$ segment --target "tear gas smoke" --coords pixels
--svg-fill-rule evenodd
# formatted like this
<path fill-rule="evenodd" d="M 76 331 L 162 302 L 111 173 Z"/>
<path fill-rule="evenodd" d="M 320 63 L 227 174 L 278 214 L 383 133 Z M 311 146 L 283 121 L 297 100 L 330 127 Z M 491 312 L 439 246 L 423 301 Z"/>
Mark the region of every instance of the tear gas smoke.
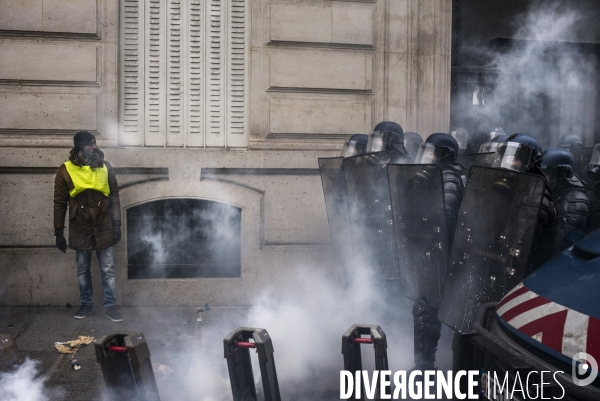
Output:
<path fill-rule="evenodd" d="M 584 137 L 587 133 L 589 146 L 593 140 L 594 127 L 587 121 L 594 118 L 595 105 L 600 99 L 595 99 L 597 88 L 596 56 L 582 45 L 572 43 L 574 31 L 581 30 L 581 21 L 587 21 L 572 2 L 537 2 L 532 2 L 528 10 L 510 21 L 513 32 L 509 45 L 502 37 L 486 45 L 472 43 L 463 45 L 461 52 L 466 58 L 461 64 L 481 63 L 481 72 L 498 75 L 496 79 L 483 79 L 487 84 L 480 83 L 481 78 L 468 78 L 474 80 L 467 90 L 472 92 L 472 96 L 456 98 L 453 113 L 459 125 L 468 121 L 477 122 L 470 127 L 485 133 L 495 126 L 502 126 L 507 133 L 524 132 L 533 135 L 546 147 L 553 145 L 562 134 L 574 133 Z"/>
<path fill-rule="evenodd" d="M 325 272 L 319 270 L 320 266 L 293 266 L 291 273 L 279 278 L 270 288 L 265 288 L 261 295 L 255 300 L 246 317 L 239 320 L 231 319 L 202 332 L 201 343 L 194 352 L 194 362 L 181 370 L 186 372 L 182 399 L 198 399 L 206 401 L 223 401 L 231 399 L 231 389 L 225 360 L 223 354 L 222 341 L 226 334 L 240 326 L 266 328 L 273 341 L 275 362 L 282 398 L 293 400 L 335 399 L 339 392 L 339 373 L 343 368 L 343 358 L 341 352 L 341 336 L 353 323 L 372 323 L 381 325 L 388 338 L 388 352 L 390 370 L 408 369 L 413 365 L 412 344 L 412 302 L 404 298 L 391 300 L 386 298 L 370 279 L 365 269 L 352 288 L 344 290 L 343 285 Z M 363 346 L 363 366 L 368 369 L 374 367 L 372 346 Z M 258 393 L 262 391 L 258 361 L 252 353 L 254 373 Z M 285 297 L 281 297 L 281 288 L 285 288 Z"/>
<path fill-rule="evenodd" d="M 322 265 L 288 260 L 288 265 L 279 267 L 270 277 L 270 284 L 253 300 L 247 313 L 234 318 L 227 318 L 215 324 L 202 326 L 197 345 L 178 354 L 169 353 L 168 360 L 159 360 L 174 369 L 173 377 L 177 377 L 177 384 L 167 383 L 159 388 L 163 397 L 212 401 L 231 400 L 231 391 L 226 362 L 223 353 L 223 337 L 239 326 L 266 328 L 271 337 L 275 351 L 274 357 L 282 397 L 291 400 L 334 399 L 339 396 L 339 373 L 343 368 L 343 357 L 341 353 L 341 336 L 354 323 L 379 324 L 387 335 L 389 365 L 391 370 L 404 370 L 413 366 L 413 341 L 412 302 L 401 295 L 388 293 L 382 273 L 376 266 L 380 260 L 381 246 L 368 247 L 379 242 L 385 247 L 395 246 L 390 238 L 357 238 L 353 244 L 363 244 L 359 253 L 350 242 L 343 251 L 352 256 L 352 262 L 345 266 L 346 276 L 352 277 L 346 290 L 339 271 L 324 270 Z M 170 244 L 179 233 L 168 231 L 159 234 L 142 225 L 141 237 L 154 248 L 153 257 L 164 258 L 153 263 L 156 269 L 165 263 L 164 243 Z M 203 220 L 215 222 L 214 230 L 203 235 L 215 235 L 223 239 L 235 238 L 240 232 L 236 225 L 226 224 L 231 215 L 213 209 L 200 216 Z M 381 236 L 373 227 L 375 210 L 357 215 L 355 224 L 370 228 L 362 234 Z M 372 346 L 363 346 L 363 366 L 368 369 L 374 367 Z M 253 358 L 254 380 L 260 383 L 259 362 Z M 374 183 L 367 182 L 364 191 L 375 193 Z M 441 342 L 439 347 L 449 349 L 449 345 Z M 257 384 L 257 391 L 262 392 L 261 384 Z M 386 220 L 377 218 L 378 224 Z M 360 229 L 353 233 L 360 235 Z"/>
<path fill-rule="evenodd" d="M 198 341 L 192 348 L 178 353 L 171 352 L 162 359 L 152 359 L 170 366 L 174 371 L 174 381 L 158 385 L 164 399 L 198 399 L 206 401 L 231 400 L 231 390 L 226 361 L 223 354 L 223 337 L 239 326 L 266 328 L 273 340 L 275 362 L 282 397 L 292 400 L 332 399 L 339 395 L 339 373 L 343 368 L 343 357 L 341 353 L 341 336 L 354 323 L 379 324 L 386 333 L 389 341 L 388 353 L 390 369 L 409 369 L 413 365 L 411 301 L 401 296 L 391 297 L 382 285 L 380 274 L 371 266 L 373 255 L 362 253 L 364 257 L 347 266 L 353 284 L 345 290 L 340 271 L 327 271 L 317 263 L 309 265 L 291 260 L 287 266 L 280 266 L 271 277 L 270 285 L 262 289 L 260 295 L 251 301 L 252 306 L 245 314 L 227 318 L 219 322 L 201 326 Z M 197 211 L 191 220 L 213 222 L 211 230 L 197 228 L 198 233 L 179 236 L 177 230 L 157 231 L 148 225 L 140 225 L 140 238 L 152 247 L 153 269 L 160 269 L 169 258 L 168 248 L 177 249 L 173 242 L 196 235 L 215 236 L 222 244 L 239 237 L 239 226 L 227 223 L 240 220 L 240 215 L 218 207 Z M 374 368 L 372 346 L 362 346 L 364 368 Z M 252 352 L 255 381 L 260 382 L 259 364 Z M 257 391 L 262 392 L 262 384 L 258 383 Z M 148 214 L 141 214 L 142 218 L 153 218 Z M 352 253 L 351 244 L 346 252 Z M 162 215 L 172 215 L 170 210 Z M 127 218 L 129 234 L 129 209 Z"/>
<path fill-rule="evenodd" d="M 62 392 L 58 389 L 49 389 L 44 386 L 45 379 L 39 375 L 37 366 L 38 362 L 30 359 L 26 359 L 23 364 L 18 366 L 12 371 L 0 373 L 0 401 L 45 401 L 52 398 L 59 399 L 62 397 Z"/>

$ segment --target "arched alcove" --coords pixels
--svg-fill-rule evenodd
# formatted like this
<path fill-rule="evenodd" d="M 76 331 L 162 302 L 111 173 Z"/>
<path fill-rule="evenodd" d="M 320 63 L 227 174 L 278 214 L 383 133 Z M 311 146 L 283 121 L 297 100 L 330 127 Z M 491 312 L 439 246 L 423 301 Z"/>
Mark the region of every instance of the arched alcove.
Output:
<path fill-rule="evenodd" d="M 126 209 L 127 235 L 127 274 L 129 279 L 174 278 L 192 278 L 241 277 L 241 208 L 225 203 L 203 199 L 183 198 L 166 198 L 139 204 Z"/>

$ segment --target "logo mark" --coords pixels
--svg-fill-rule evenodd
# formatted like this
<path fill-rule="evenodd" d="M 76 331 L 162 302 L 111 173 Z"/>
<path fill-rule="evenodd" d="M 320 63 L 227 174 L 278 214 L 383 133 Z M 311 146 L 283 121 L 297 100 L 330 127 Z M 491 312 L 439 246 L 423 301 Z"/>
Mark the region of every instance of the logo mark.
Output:
<path fill-rule="evenodd" d="M 583 352 L 579 352 L 574 355 L 572 359 L 572 378 L 575 385 L 580 386 L 586 386 L 592 383 L 598 375 L 598 364 L 594 357 L 587 353 Z"/>

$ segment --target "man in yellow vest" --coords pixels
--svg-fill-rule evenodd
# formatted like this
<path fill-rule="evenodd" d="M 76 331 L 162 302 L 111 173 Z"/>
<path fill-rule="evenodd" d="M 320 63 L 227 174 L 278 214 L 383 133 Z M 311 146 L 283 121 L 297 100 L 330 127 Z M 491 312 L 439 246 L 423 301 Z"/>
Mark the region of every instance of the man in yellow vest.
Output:
<path fill-rule="evenodd" d="M 123 318 L 116 308 L 115 279 L 113 256 L 113 245 L 117 244 L 121 237 L 121 216 L 118 185 L 114 170 L 110 164 L 104 160 L 104 153 L 97 147 L 95 137 L 87 131 L 77 132 L 73 139 L 75 145 L 70 152 L 69 160 L 60 166 L 55 178 L 54 195 L 54 223 L 57 248 L 66 254 L 67 242 L 64 236 L 65 217 L 68 208 L 69 212 L 69 248 L 76 250 L 77 276 L 79 285 L 81 306 L 74 317 L 81 320 L 93 311 L 93 292 L 90 269 L 92 252 L 96 251 L 99 266 L 101 271 L 105 316 L 115 322 L 122 322 Z"/>

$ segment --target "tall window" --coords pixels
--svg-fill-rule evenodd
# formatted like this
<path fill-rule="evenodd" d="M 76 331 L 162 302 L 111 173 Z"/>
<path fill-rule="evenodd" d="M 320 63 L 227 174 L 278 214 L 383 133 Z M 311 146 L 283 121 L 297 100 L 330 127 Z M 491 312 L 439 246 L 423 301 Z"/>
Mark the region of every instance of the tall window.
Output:
<path fill-rule="evenodd" d="M 120 75 L 120 144 L 128 146 L 213 147 L 247 147 L 246 110 L 245 106 L 247 63 L 247 0 L 121 0 Z"/>

